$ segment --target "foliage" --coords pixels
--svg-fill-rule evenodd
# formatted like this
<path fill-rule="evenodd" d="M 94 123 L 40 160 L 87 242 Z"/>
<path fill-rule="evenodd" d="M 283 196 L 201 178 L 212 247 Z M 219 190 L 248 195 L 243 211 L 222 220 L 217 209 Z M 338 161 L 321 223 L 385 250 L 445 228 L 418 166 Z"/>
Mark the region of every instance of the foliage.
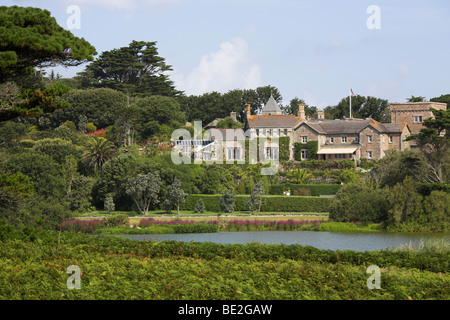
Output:
<path fill-rule="evenodd" d="M 264 195 L 261 207 L 261 212 L 328 212 L 332 199 L 327 197 L 314 197 L 292 196 L 270 196 Z M 184 203 L 180 206 L 180 210 L 192 210 L 199 199 L 202 199 L 205 205 L 205 210 L 211 212 L 222 212 L 220 204 L 221 195 L 198 195 L 190 194 Z M 235 204 L 234 211 L 248 211 L 247 204 L 250 197 L 249 195 L 235 195 Z"/>
<path fill-rule="evenodd" d="M 294 159 L 298 161 L 301 161 L 301 150 L 307 149 L 307 156 L 308 160 L 317 160 L 318 145 L 318 141 L 316 140 L 312 140 L 314 141 L 309 141 L 306 143 L 295 142 L 294 145 Z"/>
<path fill-rule="evenodd" d="M 87 212 L 91 207 L 93 203 L 93 199 L 92 195 L 93 187 L 95 183 L 95 179 L 94 178 L 82 175 L 77 175 L 73 179 L 70 191 L 67 194 L 65 198 L 69 206 L 70 210 L 75 212 L 82 213 Z"/>
<path fill-rule="evenodd" d="M 105 226 L 105 220 L 103 219 L 99 219 L 81 220 L 75 219 L 73 220 L 66 220 L 60 223 L 60 230 L 65 231 L 76 232 L 74 233 L 80 232 L 88 234 L 92 234 L 99 228 L 104 228 Z"/>
<path fill-rule="evenodd" d="M 159 56 L 156 46 L 156 42 L 132 41 L 129 46 L 102 52 L 98 59 L 87 66 L 86 71 L 92 78 L 98 81 L 95 85 L 131 93 L 132 95 L 151 95 L 177 96 L 181 93 L 175 89 L 173 83 L 165 73 L 173 68 L 166 63 L 165 59 Z"/>
<path fill-rule="evenodd" d="M 225 190 L 220 198 L 220 211 L 226 213 L 230 213 L 234 211 L 235 205 L 236 196 L 233 187 L 229 189 Z"/>
<path fill-rule="evenodd" d="M 115 205 L 113 199 L 113 197 L 110 193 L 106 198 L 104 202 L 104 209 L 110 213 L 115 210 Z"/>
<path fill-rule="evenodd" d="M 329 218 L 336 221 L 347 222 L 358 221 L 364 223 L 385 221 L 387 217 L 387 213 L 389 206 L 389 202 L 387 199 L 388 194 L 384 189 L 376 188 L 370 186 L 359 182 L 347 183 L 337 192 L 336 197 L 331 205 Z"/>
<path fill-rule="evenodd" d="M 71 121 L 78 125 L 80 132 L 84 133 L 87 123 L 92 122 L 98 128 L 105 128 L 114 124 L 119 117 L 122 108 L 126 106 L 127 102 L 127 96 L 121 92 L 107 88 L 94 88 L 82 90 L 73 89 L 61 98 L 71 106 L 58 110 L 52 113 L 43 115 L 38 119 L 47 119 L 48 125 L 39 127 L 42 129 L 56 128 L 66 121 Z M 80 117 L 83 117 L 83 124 L 79 125 Z"/>
<path fill-rule="evenodd" d="M 117 155 L 118 151 L 113 143 L 102 137 L 98 137 L 94 135 L 89 141 L 87 146 L 86 151 L 83 156 L 83 161 L 87 167 L 93 167 L 97 171 L 101 172 L 103 165 Z"/>
<path fill-rule="evenodd" d="M 309 190 L 311 196 L 330 195 L 335 195 L 342 186 L 343 185 L 337 184 L 297 184 L 286 183 L 282 184 L 269 185 L 269 195 L 283 195 L 285 191 L 289 189 L 291 192 L 291 194 L 294 194 L 296 190 L 301 189 L 305 189 Z"/>
<path fill-rule="evenodd" d="M 418 185 L 412 178 L 407 176 L 402 182 L 397 184 L 392 188 L 389 189 L 389 199 L 390 203 L 389 210 L 389 214 L 387 220 L 387 224 L 397 224 L 403 222 L 408 222 L 416 216 L 421 215 L 422 207 L 421 209 L 422 196 L 416 192 Z"/>
<path fill-rule="evenodd" d="M 179 215 L 180 204 L 187 198 L 188 194 L 181 187 L 181 182 L 179 179 L 175 178 L 172 184 L 173 185 L 168 186 L 167 189 L 166 200 L 170 201 L 170 203 L 176 206 L 177 212 L 178 217 Z"/>
<path fill-rule="evenodd" d="M 447 182 L 444 170 L 445 170 L 445 165 L 449 163 L 450 159 L 450 110 L 439 110 L 431 109 L 435 118 L 428 118 L 423 121 L 424 128 L 420 130 L 420 133 L 410 136 L 405 140 L 409 141 L 414 140 L 418 147 L 422 152 L 425 161 L 423 161 L 428 170 L 426 178 L 430 180 L 422 182 Z"/>
<path fill-rule="evenodd" d="M 30 178 L 33 183 L 35 192 L 36 193 L 45 197 L 54 197 L 60 199 L 64 198 L 66 187 L 65 182 L 62 176 L 62 171 L 58 163 L 53 160 L 51 156 L 42 154 L 38 154 L 27 151 L 25 151 L 19 154 L 14 154 L 6 161 L 6 170 L 15 173 L 21 172 Z"/>
<path fill-rule="evenodd" d="M 216 127 L 219 128 L 223 128 L 228 129 L 226 128 L 232 129 L 243 128 L 244 126 L 242 123 L 235 121 L 230 117 L 225 117 L 225 118 L 217 122 Z"/>
<path fill-rule="evenodd" d="M 129 178 L 127 182 L 126 189 L 126 193 L 132 197 L 137 208 L 137 212 L 143 214 L 147 214 L 151 204 L 155 204 L 159 203 L 158 194 L 160 190 L 161 184 L 161 180 L 158 174 L 150 172 L 144 175 L 139 173 L 135 178 Z"/>
<path fill-rule="evenodd" d="M 355 118 L 363 118 L 361 119 L 371 118 L 377 121 L 382 122 L 390 122 L 389 104 L 387 100 L 373 97 L 369 96 L 365 97 L 363 96 L 357 95 L 352 98 L 352 116 Z M 349 97 L 345 97 L 335 106 L 329 106 L 325 108 L 325 117 L 328 119 L 342 119 L 345 117 L 349 117 Z"/>
<path fill-rule="evenodd" d="M 374 299 L 399 300 L 446 299 L 448 295 L 449 271 L 448 252 L 430 251 L 386 250 L 366 252 L 322 250 L 302 245 L 229 244 L 165 241 L 155 243 L 151 241 L 136 241 L 114 237 L 92 237 L 87 235 L 62 232 L 58 243 L 58 234 L 29 229 L 14 230 L 7 226 L 0 226 L 0 254 L 2 299 L 48 299 L 52 300 L 109 299 L 161 299 L 165 300 L 200 299 L 214 300 L 269 299 L 279 300 L 296 299 L 334 299 L 365 300 Z M 366 270 L 369 265 L 378 265 L 382 271 L 381 276 L 382 290 L 368 290 L 366 284 L 368 276 Z M 66 271 L 68 264 L 81 266 L 81 290 L 69 290 L 66 285 L 68 275 Z"/>
<path fill-rule="evenodd" d="M 287 173 L 287 178 L 288 178 L 290 182 L 300 184 L 307 184 L 313 176 L 310 170 L 304 168 L 300 169 L 301 168 L 297 168 L 292 170 Z"/>
<path fill-rule="evenodd" d="M 193 210 L 195 214 L 196 213 L 204 213 L 205 209 L 205 206 L 203 200 L 200 198 L 195 205 Z"/>
<path fill-rule="evenodd" d="M 263 199 L 263 197 L 262 197 L 265 193 L 263 181 L 259 180 L 255 186 L 254 186 L 252 194 L 249 199 L 247 203 L 247 207 L 249 211 L 252 211 L 256 209 L 256 213 L 258 214 L 260 212 Z"/>
<path fill-rule="evenodd" d="M 0 53 L 0 83 L 6 80 L 16 76 L 33 73 L 35 67 L 44 67 L 60 65 L 67 66 L 75 66 L 93 60 L 93 56 L 97 54 L 95 48 L 89 44 L 86 40 L 74 36 L 70 31 L 66 30 L 57 24 L 56 19 L 52 17 L 49 11 L 37 8 L 12 6 L 9 7 L 3 6 L 0 9 L 0 29 L 2 30 L 0 38 L 2 45 Z"/>
<path fill-rule="evenodd" d="M 289 161 L 290 157 L 290 137 L 279 137 L 279 160 L 282 161 Z"/>
<path fill-rule="evenodd" d="M 0 147 L 4 148 L 5 147 L 9 148 L 17 146 L 18 141 L 22 138 L 27 136 L 28 130 L 28 126 L 22 123 L 15 122 L 11 121 L 7 121 L 5 122 L 0 122 Z"/>
<path fill-rule="evenodd" d="M 119 226 L 125 226 L 129 224 L 129 219 L 128 215 L 124 214 L 114 214 L 112 215 L 108 215 L 105 219 L 105 226 L 109 228 Z"/>

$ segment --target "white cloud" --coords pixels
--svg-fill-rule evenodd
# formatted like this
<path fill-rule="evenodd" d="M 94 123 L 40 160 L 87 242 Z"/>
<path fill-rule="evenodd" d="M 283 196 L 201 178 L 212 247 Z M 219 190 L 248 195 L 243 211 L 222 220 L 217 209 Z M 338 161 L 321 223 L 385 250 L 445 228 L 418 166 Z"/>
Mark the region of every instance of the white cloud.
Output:
<path fill-rule="evenodd" d="M 261 76 L 261 68 L 256 64 L 251 61 L 247 42 L 241 38 L 236 37 L 222 43 L 219 50 L 207 54 L 202 57 L 198 66 L 194 68 L 190 74 L 186 75 L 174 72 L 172 78 L 180 90 L 184 90 L 187 94 L 191 94 L 195 95 L 213 91 L 224 92 L 237 88 L 244 89 L 254 88 L 260 86 Z"/>

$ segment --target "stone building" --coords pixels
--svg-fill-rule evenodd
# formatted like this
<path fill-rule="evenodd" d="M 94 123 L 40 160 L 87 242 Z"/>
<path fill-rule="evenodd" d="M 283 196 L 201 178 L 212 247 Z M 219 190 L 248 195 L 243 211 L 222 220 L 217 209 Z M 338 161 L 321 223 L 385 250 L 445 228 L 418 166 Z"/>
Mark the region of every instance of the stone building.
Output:
<path fill-rule="evenodd" d="M 281 137 L 286 136 L 290 137 L 290 159 L 294 160 L 294 143 L 299 142 L 305 144 L 310 141 L 317 141 L 317 149 L 318 159 L 349 159 L 359 162 L 361 158 L 376 159 L 383 157 L 387 149 L 392 148 L 403 150 L 409 147 L 409 143 L 404 141 L 411 133 L 408 123 L 399 121 L 395 123 L 381 123 L 372 119 L 356 119 L 352 118 L 340 120 L 326 120 L 322 111 L 318 112 L 316 119 L 306 119 L 304 106 L 300 105 L 298 115 L 283 115 L 276 101 L 271 97 L 264 107 L 260 115 L 250 115 L 250 106 L 247 106 L 247 120 L 245 128 L 251 140 L 256 137 L 271 137 L 276 136 Z M 299 160 L 308 160 L 309 156 L 306 149 L 301 151 Z"/>
<path fill-rule="evenodd" d="M 408 136 L 420 132 L 423 120 L 433 117 L 431 108 L 446 110 L 446 104 L 430 102 L 398 103 L 391 103 L 391 123 L 382 123 L 372 119 L 363 119 L 347 118 L 336 120 L 325 120 L 323 111 L 319 110 L 315 119 L 306 119 L 304 105 L 299 105 L 298 115 L 285 115 L 273 97 L 270 97 L 262 110 L 261 114 L 255 115 L 250 114 L 250 104 L 246 108 L 246 119 L 244 129 L 236 129 L 230 137 L 225 134 L 226 129 L 217 129 L 212 122 L 203 128 L 210 134 L 205 142 L 191 141 L 178 141 L 174 144 L 183 148 L 186 155 L 193 150 L 202 150 L 204 153 L 203 157 L 212 160 L 219 158 L 223 154 L 223 160 L 243 160 L 245 156 L 244 141 L 264 137 L 289 137 L 289 159 L 294 160 L 295 142 L 306 144 L 311 141 L 317 141 L 317 159 L 328 160 L 351 159 L 358 163 L 363 158 L 374 160 L 382 158 L 388 149 L 404 150 L 413 146 L 413 142 L 404 141 Z M 278 159 L 279 148 L 271 144 L 270 140 L 263 146 L 266 159 Z M 301 149 L 299 161 L 311 159 L 307 149 Z M 235 118 L 235 114 L 231 113 L 231 117 Z"/>
<path fill-rule="evenodd" d="M 426 101 L 420 102 L 394 103 L 390 104 L 391 119 L 391 123 L 396 124 L 403 123 L 407 123 L 411 131 L 411 134 L 415 134 L 419 133 L 422 128 L 424 128 L 423 124 L 422 124 L 424 120 L 430 118 L 434 118 L 434 116 L 431 109 L 444 110 L 448 109 L 446 103 L 442 103 Z M 411 141 L 410 145 L 413 149 L 415 146 L 414 141 Z"/>

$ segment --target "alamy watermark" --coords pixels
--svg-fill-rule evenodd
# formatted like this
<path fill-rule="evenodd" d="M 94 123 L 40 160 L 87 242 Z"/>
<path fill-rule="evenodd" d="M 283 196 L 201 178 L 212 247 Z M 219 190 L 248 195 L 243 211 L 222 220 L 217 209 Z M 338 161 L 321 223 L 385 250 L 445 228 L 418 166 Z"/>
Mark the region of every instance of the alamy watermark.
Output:
<path fill-rule="evenodd" d="M 381 272 L 379 267 L 375 265 L 372 265 L 368 267 L 366 271 L 367 273 L 371 274 L 367 280 L 367 285 L 368 289 L 372 290 L 375 289 L 381 289 Z"/>
<path fill-rule="evenodd" d="M 243 164 L 247 163 L 252 164 L 261 164 L 261 175 L 273 175 L 278 172 L 279 158 L 279 134 L 277 129 L 271 130 L 271 134 L 268 136 L 255 135 L 255 131 L 251 129 L 219 129 L 213 128 L 203 132 L 202 129 L 201 121 L 194 121 L 194 132 L 193 137 L 187 129 L 182 128 L 174 130 L 172 133 L 171 139 L 175 144 L 171 154 L 173 164 L 199 164 L 203 163 L 210 164 Z"/>
<path fill-rule="evenodd" d="M 68 278 L 66 283 L 69 290 L 70 289 L 81 289 L 81 272 L 80 268 L 76 265 L 72 265 L 68 267 L 66 273 L 71 274 Z"/>
<path fill-rule="evenodd" d="M 381 29 L 381 10 L 379 6 L 375 5 L 371 5 L 367 8 L 366 13 L 368 14 L 372 14 L 367 18 L 366 23 L 366 25 L 368 29 L 372 30 L 377 29 L 377 30 Z"/>
<path fill-rule="evenodd" d="M 66 12 L 69 16 L 66 21 L 66 25 L 69 30 L 77 29 L 81 29 L 81 10 L 79 6 L 75 5 L 71 5 L 67 7 Z"/>

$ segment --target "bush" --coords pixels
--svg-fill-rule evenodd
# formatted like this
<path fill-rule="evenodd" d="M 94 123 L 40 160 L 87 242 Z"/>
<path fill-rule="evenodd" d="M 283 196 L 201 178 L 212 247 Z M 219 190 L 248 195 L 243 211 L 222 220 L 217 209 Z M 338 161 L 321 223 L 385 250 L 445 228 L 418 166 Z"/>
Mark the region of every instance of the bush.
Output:
<path fill-rule="evenodd" d="M 270 185 L 269 188 L 269 195 L 283 195 L 286 188 L 291 190 L 291 194 L 295 194 L 296 189 L 308 189 L 311 196 L 330 195 L 335 195 L 343 185 L 337 184 L 332 184 L 328 185 L 322 184 L 294 184 L 288 183 L 284 184 Z"/>
<path fill-rule="evenodd" d="M 283 196 L 263 196 L 263 199 L 261 208 L 261 212 L 328 212 L 333 199 L 324 197 Z M 193 211 L 196 203 L 201 199 L 203 200 L 206 211 L 217 212 L 221 212 L 220 203 L 221 195 L 199 195 L 191 194 L 181 206 L 180 209 L 183 210 Z M 250 197 L 249 195 L 235 195 L 235 206 L 234 211 L 247 211 L 247 203 Z"/>
<path fill-rule="evenodd" d="M 128 215 L 124 214 L 115 214 L 105 218 L 105 226 L 108 227 L 113 227 L 123 225 L 128 225 L 129 221 L 129 219 Z"/>
<path fill-rule="evenodd" d="M 350 183 L 343 186 L 336 195 L 336 197 L 330 207 L 330 213 L 329 218 L 339 222 L 349 222 L 358 221 L 364 223 L 386 221 L 388 213 L 389 205 L 388 192 L 383 189 L 371 187 L 362 183 Z"/>
<path fill-rule="evenodd" d="M 235 205 L 235 200 L 236 196 L 234 193 L 233 189 L 229 189 L 224 192 L 223 192 L 221 197 L 220 200 L 220 210 L 225 213 L 230 213 L 234 211 Z"/>
<path fill-rule="evenodd" d="M 196 213 L 204 213 L 205 209 L 205 206 L 203 200 L 200 198 L 197 202 L 195 206 L 193 211 Z"/>
<path fill-rule="evenodd" d="M 217 225 L 213 224 L 201 223 L 186 224 L 182 223 L 184 224 L 178 224 L 172 225 L 173 230 L 174 229 L 175 233 L 181 234 L 182 233 L 212 233 L 217 232 L 218 228 Z"/>

